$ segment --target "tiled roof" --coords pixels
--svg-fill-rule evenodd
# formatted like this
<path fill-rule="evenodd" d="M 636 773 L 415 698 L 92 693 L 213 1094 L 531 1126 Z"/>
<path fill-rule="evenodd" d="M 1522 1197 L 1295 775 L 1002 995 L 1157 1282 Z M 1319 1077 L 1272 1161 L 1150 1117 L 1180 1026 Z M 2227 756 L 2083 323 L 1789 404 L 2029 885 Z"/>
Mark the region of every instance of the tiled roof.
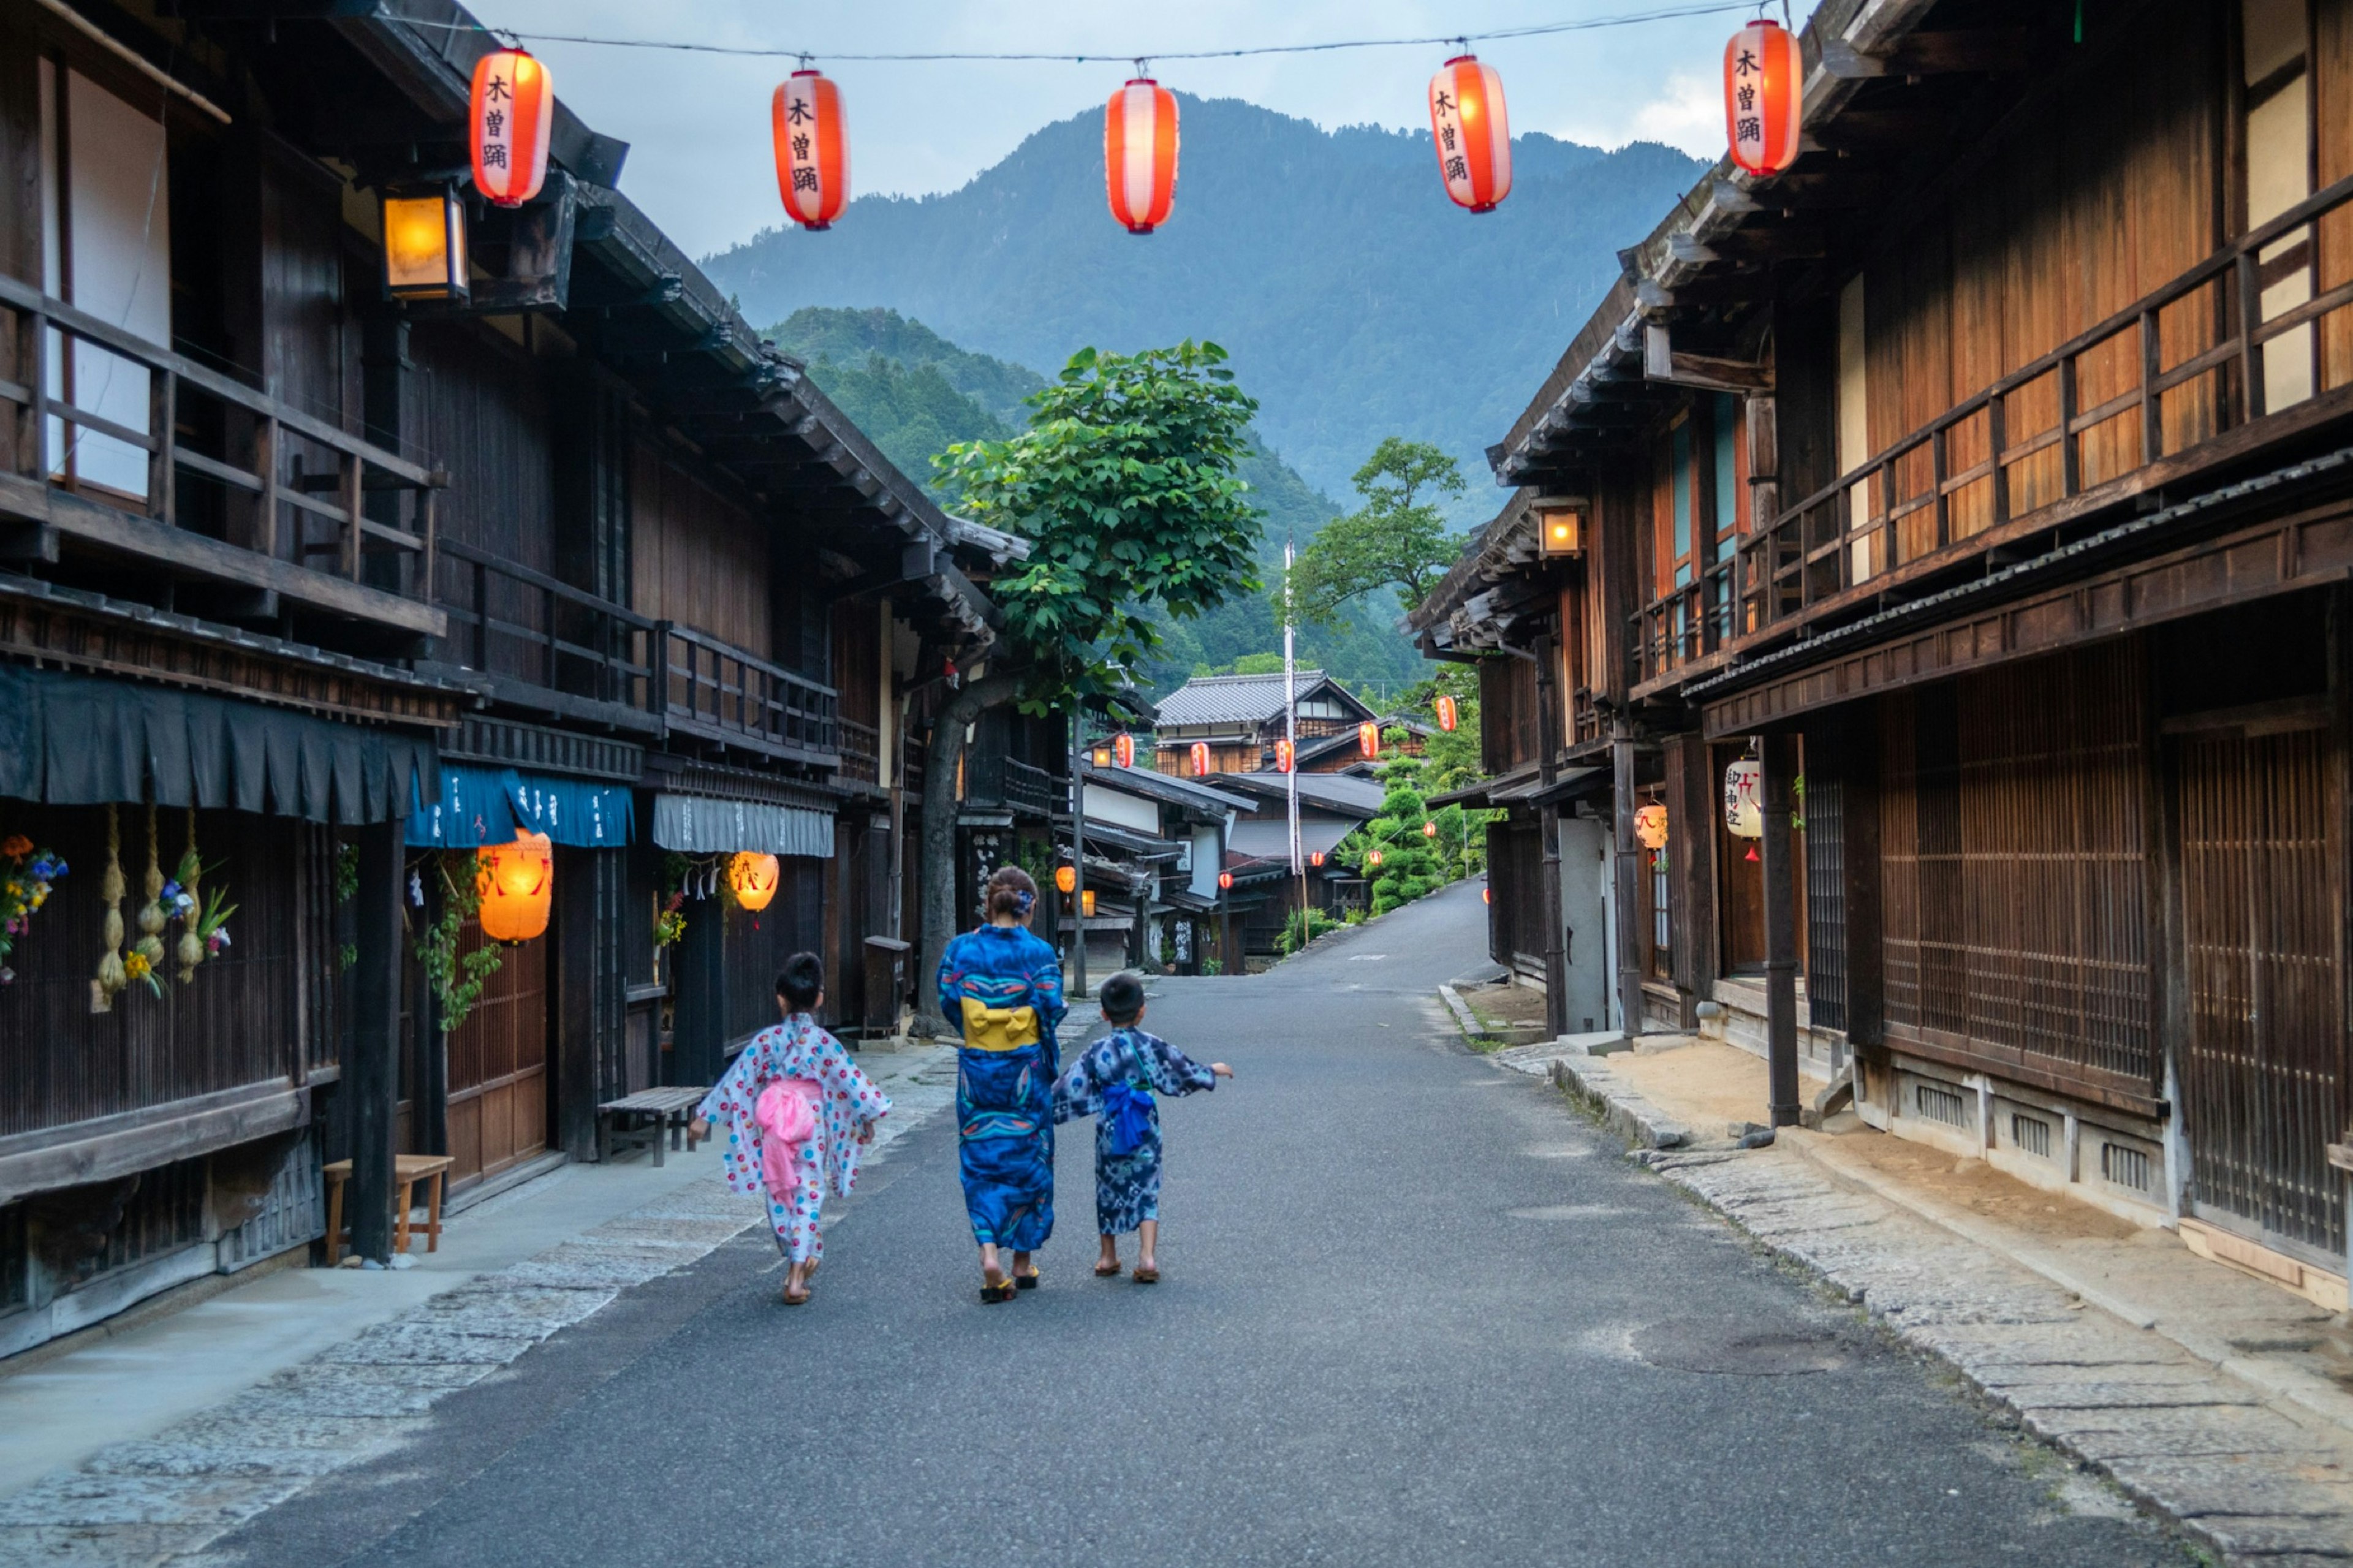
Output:
<path fill-rule="evenodd" d="M 1156 720 L 1163 726 L 1262 721 L 1279 715 L 1283 710 L 1284 679 L 1281 673 L 1195 678 L 1156 706 Z M 1303 700 L 1326 681 L 1323 670 L 1299 670 L 1296 675 L 1298 695 Z"/>

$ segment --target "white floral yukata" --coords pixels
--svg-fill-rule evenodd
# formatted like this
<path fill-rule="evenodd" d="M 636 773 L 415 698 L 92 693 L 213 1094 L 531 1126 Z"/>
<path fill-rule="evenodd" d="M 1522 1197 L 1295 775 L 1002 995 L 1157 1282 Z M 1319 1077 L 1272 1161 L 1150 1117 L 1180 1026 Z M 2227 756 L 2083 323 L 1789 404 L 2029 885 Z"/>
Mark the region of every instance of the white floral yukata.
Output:
<path fill-rule="evenodd" d="M 891 1102 L 850 1059 L 841 1044 L 807 1014 L 797 1014 L 754 1037 L 697 1109 L 696 1115 L 725 1131 L 722 1150 L 724 1176 L 730 1190 L 763 1197 L 781 1251 L 792 1263 L 813 1262 L 822 1258 L 823 1244 L 818 1224 L 828 1177 L 833 1190 L 845 1197 L 853 1190 L 860 1152 L 857 1132 L 889 1113 Z M 782 1202 L 766 1190 L 762 1176 L 762 1134 L 754 1112 L 762 1090 L 779 1079 L 814 1081 L 821 1090 L 817 1132 L 800 1150 L 799 1186 Z"/>

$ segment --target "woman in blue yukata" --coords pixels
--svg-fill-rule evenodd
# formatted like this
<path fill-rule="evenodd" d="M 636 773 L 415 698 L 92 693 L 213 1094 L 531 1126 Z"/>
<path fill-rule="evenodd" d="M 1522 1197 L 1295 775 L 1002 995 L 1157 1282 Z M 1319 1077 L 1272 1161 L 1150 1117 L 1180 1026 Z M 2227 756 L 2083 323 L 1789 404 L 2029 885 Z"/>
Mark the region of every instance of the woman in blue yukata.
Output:
<path fill-rule="evenodd" d="M 709 1137 L 712 1121 L 725 1124 L 723 1169 L 731 1190 L 765 1196 L 773 1231 L 788 1266 L 782 1299 L 787 1306 L 806 1305 L 824 1251 L 819 1222 L 827 1185 L 846 1197 L 854 1188 L 860 1157 L 892 1103 L 850 1060 L 844 1048 L 812 1016 L 824 1001 L 822 963 L 816 954 L 804 952 L 789 957 L 776 984 L 783 1022 L 754 1036 L 697 1109 L 691 1131 L 698 1140 Z"/>
<path fill-rule="evenodd" d="M 1105 982 L 1098 993 L 1104 1018 L 1113 1028 L 1082 1055 L 1055 1086 L 1053 1117 L 1057 1122 L 1085 1115 L 1096 1118 L 1096 1205 L 1101 1249 L 1094 1274 L 1107 1278 L 1121 1273 L 1115 1238 L 1128 1231 L 1140 1233 L 1135 1280 L 1145 1285 L 1159 1281 L 1156 1249 L 1163 1148 L 1155 1093 L 1182 1096 L 1215 1088 L 1217 1079 L 1232 1077 L 1232 1069 L 1222 1062 L 1197 1063 L 1167 1042 L 1141 1029 L 1145 1000 L 1141 981 L 1120 973 Z"/>
<path fill-rule="evenodd" d="M 957 1096 L 962 1176 L 974 1235 L 980 1247 L 984 1303 L 1001 1303 L 1037 1285 L 1040 1276 L 1031 1255 L 1050 1237 L 1053 1224 L 1051 1088 L 1060 1068 L 1056 1030 L 1066 1011 L 1060 959 L 1053 949 L 1028 930 L 1037 900 L 1036 885 L 1025 871 L 1008 865 L 991 876 L 985 892 L 986 925 L 953 940 L 943 955 L 936 984 L 942 1013 L 962 1029 Z M 1009 1271 L 1000 1255 L 1005 1249 L 1012 1252 Z"/>

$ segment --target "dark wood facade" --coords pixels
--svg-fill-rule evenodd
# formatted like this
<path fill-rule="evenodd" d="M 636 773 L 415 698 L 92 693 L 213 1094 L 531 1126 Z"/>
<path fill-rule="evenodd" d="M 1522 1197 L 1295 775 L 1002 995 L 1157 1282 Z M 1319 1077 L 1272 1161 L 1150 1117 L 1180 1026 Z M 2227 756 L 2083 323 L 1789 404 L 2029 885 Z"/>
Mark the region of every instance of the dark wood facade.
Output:
<path fill-rule="evenodd" d="M 560 110 L 546 190 L 516 214 L 460 193 L 473 261 L 470 299 L 395 302 L 385 289 L 380 199 L 439 185 L 462 165 L 467 79 L 487 34 L 291 5 L 119 7 L 93 31 L 32 0 L 0 0 L 0 684 L 18 694 L 0 730 L 100 693 L 86 722 L 16 731 L 0 775 L 0 823 L 70 861 L 0 984 L 0 1354 L 79 1325 L 155 1289 L 303 1245 L 321 1234 L 321 1163 L 350 1157 L 354 1246 L 383 1255 L 395 1151 L 448 1153 L 459 1187 L 594 1153 L 597 1105 L 650 1083 L 705 1083 L 773 1013 L 772 977 L 792 952 L 822 953 L 837 1024 L 896 1019 L 900 997 L 867 994 L 867 947 L 916 930 L 903 836 L 940 673 L 987 650 L 995 616 L 982 585 L 1021 545 L 950 521 L 741 317 L 614 185 L 627 150 Z M 474 837 L 419 837 L 424 813 L 456 778 L 510 782 L 516 799 L 598 790 L 599 826 L 555 825 L 556 888 L 547 935 L 511 950 L 472 1015 L 445 1037 L 412 952 L 438 857 L 468 873 Z M 194 828 L 209 872 L 237 903 L 233 943 L 153 997 L 140 984 L 92 1009 L 109 812 L 119 823 L 128 920 L 142 902 L 150 803 L 167 875 Z M 740 850 L 780 852 L 779 892 L 757 916 L 708 891 Z M 665 948 L 656 932 L 671 894 L 683 893 L 686 940 Z M 521 234 L 562 235 L 551 265 Z"/>
<path fill-rule="evenodd" d="M 1518 666 L 1579 624 L 1552 599 L 1574 575 L 1600 611 L 1592 668 L 1614 779 L 1621 963 L 1650 1026 L 1691 1029 L 1703 1002 L 1753 1015 L 1760 1047 L 1789 1058 L 1771 1113 L 1794 1118 L 1800 1057 L 1873 1122 L 2244 1258 L 2327 1304 L 2346 1300 L 2345 1191 L 2326 1151 L 2348 1134 L 2346 592 L 2353 420 L 2353 8 L 2340 0 L 2207 5 L 2161 0 L 2092 13 L 2080 44 L 2054 15 L 1990 0 L 1829 1 L 1806 29 L 1806 150 L 1781 177 L 1713 171 L 1653 233 L 1494 455 L 1516 502 L 1578 508 L 1587 548 L 1574 568 L 1515 545 L 1505 510 L 1420 617 L 1431 652 L 1490 660 L 1482 687 L 1498 796 L 1532 771 L 1523 729 L 1558 735 L 1557 770 L 1593 744 Z M 1768 807 L 1758 861 L 1725 832 L 1724 771 L 1743 755 L 1765 758 Z M 1526 867 L 1496 873 L 1511 946 L 1527 918 Z M 1635 843 L 1633 812 L 1664 807 L 1666 848 Z M 1776 791 L 1799 826 L 1777 873 Z"/>

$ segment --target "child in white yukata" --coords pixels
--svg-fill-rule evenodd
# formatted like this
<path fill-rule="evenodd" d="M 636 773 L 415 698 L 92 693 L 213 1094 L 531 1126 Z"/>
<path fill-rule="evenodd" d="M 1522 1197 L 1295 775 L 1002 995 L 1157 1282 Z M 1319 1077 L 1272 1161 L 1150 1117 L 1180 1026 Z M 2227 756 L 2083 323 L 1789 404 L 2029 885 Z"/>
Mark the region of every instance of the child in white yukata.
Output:
<path fill-rule="evenodd" d="M 1096 1117 L 1096 1199 L 1101 1250 L 1093 1273 L 1105 1279 L 1121 1273 L 1116 1237 L 1132 1230 L 1139 1233 L 1140 1250 L 1134 1279 L 1141 1284 L 1159 1281 L 1156 1255 L 1162 1144 L 1155 1092 L 1177 1096 L 1214 1088 L 1217 1078 L 1232 1078 L 1232 1068 L 1220 1061 L 1203 1066 L 1139 1026 L 1145 1008 L 1142 982 L 1124 973 L 1104 982 L 1098 994 L 1103 1014 L 1113 1031 L 1091 1045 L 1054 1086 L 1054 1119 L 1057 1123 L 1080 1116 Z"/>
<path fill-rule="evenodd" d="M 824 1250 L 819 1221 L 827 1184 L 845 1197 L 853 1190 L 860 1152 L 872 1139 L 875 1123 L 891 1110 L 891 1102 L 850 1060 L 843 1047 L 812 1017 L 824 998 L 821 960 L 811 952 L 790 957 L 776 981 L 782 1023 L 754 1037 L 697 1109 L 691 1131 L 698 1140 L 709 1136 L 712 1121 L 726 1124 L 723 1165 L 731 1190 L 764 1195 L 777 1242 L 788 1266 L 782 1299 L 787 1306 L 806 1305 Z"/>

